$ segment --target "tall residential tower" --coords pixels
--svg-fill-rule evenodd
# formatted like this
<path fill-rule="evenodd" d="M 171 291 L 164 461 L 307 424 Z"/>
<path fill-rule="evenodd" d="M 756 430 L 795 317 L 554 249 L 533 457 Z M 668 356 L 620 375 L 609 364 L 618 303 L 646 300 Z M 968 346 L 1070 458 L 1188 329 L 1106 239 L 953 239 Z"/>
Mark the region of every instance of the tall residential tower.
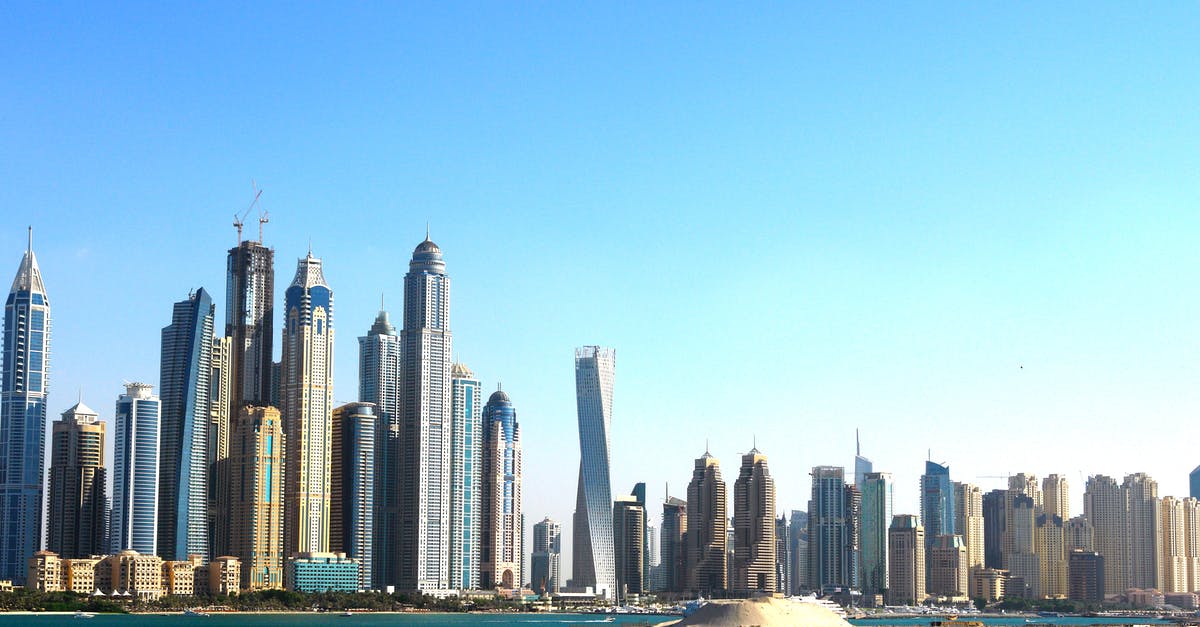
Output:
<path fill-rule="evenodd" d="M 381 309 L 366 336 L 359 337 L 359 401 L 376 405 L 375 464 L 375 513 L 373 547 L 372 588 L 382 590 L 397 584 L 399 509 L 401 479 L 400 470 L 400 387 L 401 347 L 400 337 L 381 304 Z"/>
<path fill-rule="evenodd" d="M 482 470 L 486 461 L 483 457 L 485 432 L 482 421 L 481 384 L 465 364 L 456 363 L 452 368 L 451 482 L 450 551 L 450 588 L 455 589 L 475 589 L 480 587 L 481 531 L 481 517 L 488 513 L 481 509 Z"/>
<path fill-rule="evenodd" d="M 98 420 L 98 415 L 81 401 L 62 414 L 62 418 L 53 425 L 47 523 L 47 549 L 65 559 L 82 558 L 107 553 L 104 522 L 106 517 L 107 499 L 105 452 L 105 424 Z"/>
<path fill-rule="evenodd" d="M 482 472 L 480 492 L 481 527 L 479 536 L 481 548 L 480 573 L 480 586 L 485 589 L 494 588 L 515 589 L 522 585 L 522 466 L 521 433 L 514 406 L 505 392 L 498 390 L 491 395 L 482 415 Z"/>
<path fill-rule="evenodd" d="M 573 535 L 573 579 L 576 586 L 593 586 L 597 595 L 612 601 L 617 597 L 612 520 L 612 496 L 610 480 L 612 399 L 615 368 L 615 350 L 596 346 L 588 346 L 576 349 L 575 364 L 579 440 L 581 453 Z"/>

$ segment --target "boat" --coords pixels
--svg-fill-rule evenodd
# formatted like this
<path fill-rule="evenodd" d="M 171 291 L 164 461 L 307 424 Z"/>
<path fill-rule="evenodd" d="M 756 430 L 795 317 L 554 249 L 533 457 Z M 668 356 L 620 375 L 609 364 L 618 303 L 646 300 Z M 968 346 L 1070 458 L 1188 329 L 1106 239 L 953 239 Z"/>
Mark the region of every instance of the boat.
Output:
<path fill-rule="evenodd" d="M 192 617 L 209 617 L 210 615 L 202 611 L 188 608 L 183 611 L 183 616 Z"/>
<path fill-rule="evenodd" d="M 84 618 L 89 619 L 95 617 L 95 614 L 90 612 L 85 612 L 81 610 L 77 610 L 74 615 L 75 618 Z"/>
<path fill-rule="evenodd" d="M 352 617 L 353 615 L 352 611 L 347 610 L 342 613 L 341 614 L 342 617 Z"/>

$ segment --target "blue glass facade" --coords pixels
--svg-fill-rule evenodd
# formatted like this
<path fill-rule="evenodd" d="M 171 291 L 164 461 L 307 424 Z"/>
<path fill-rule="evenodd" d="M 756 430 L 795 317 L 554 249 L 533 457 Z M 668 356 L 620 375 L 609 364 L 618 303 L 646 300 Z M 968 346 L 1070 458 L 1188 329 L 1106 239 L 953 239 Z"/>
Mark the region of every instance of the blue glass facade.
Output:
<path fill-rule="evenodd" d="M 862 501 L 861 510 L 861 529 L 862 567 L 860 571 L 862 584 L 863 595 L 882 594 L 888 587 L 888 554 L 887 539 L 888 529 L 893 513 L 893 482 L 890 473 L 880 473 L 868 472 L 863 477 L 860 487 Z"/>
<path fill-rule="evenodd" d="M 333 420 L 331 531 L 331 546 L 360 563 L 358 589 L 371 589 L 373 556 L 375 472 L 374 464 L 376 423 L 375 406 L 367 403 L 351 403 L 335 409 Z"/>
<path fill-rule="evenodd" d="M 1198 467 L 1189 474 L 1189 496 L 1192 498 L 1200 499 L 1200 467 Z"/>
<path fill-rule="evenodd" d="M 160 367 L 161 435 L 159 482 L 158 555 L 165 560 L 184 560 L 190 554 L 208 555 L 207 504 L 208 421 L 210 412 L 212 341 L 215 309 L 210 295 L 202 287 L 174 306 L 172 323 L 162 330 L 161 363 Z"/>
<path fill-rule="evenodd" d="M 43 479 L 50 334 L 50 309 L 31 244 L 22 260 L 5 305 L 3 337 L 3 380 L 0 386 L 0 579 L 11 579 L 16 585 L 23 585 L 26 577 L 26 561 L 39 549 L 42 538 L 42 521 Z"/>
<path fill-rule="evenodd" d="M 160 402 L 151 392 L 152 386 L 140 383 L 131 383 L 126 386 L 127 392 L 119 397 L 116 404 L 115 421 L 113 501 L 111 529 L 110 553 L 130 549 L 139 553 L 153 555 L 157 550 Z"/>
<path fill-rule="evenodd" d="M 358 562 L 341 554 L 321 553 L 302 553 L 288 561 L 288 576 L 292 584 L 290 589 L 300 592 L 352 592 L 358 590 L 360 566 Z"/>
<path fill-rule="evenodd" d="M 450 493 L 451 497 L 450 564 L 450 588 L 455 589 L 474 589 L 480 586 L 481 479 L 482 421 L 481 384 L 464 364 L 454 364 L 452 372 L 451 481 Z"/>
<path fill-rule="evenodd" d="M 921 521 L 924 528 L 927 555 L 935 540 L 939 535 L 954 534 L 955 524 L 955 503 L 953 483 L 950 478 L 948 465 L 942 465 L 927 460 L 925 472 L 921 478 Z M 926 559 L 927 570 L 931 564 L 931 560 Z"/>

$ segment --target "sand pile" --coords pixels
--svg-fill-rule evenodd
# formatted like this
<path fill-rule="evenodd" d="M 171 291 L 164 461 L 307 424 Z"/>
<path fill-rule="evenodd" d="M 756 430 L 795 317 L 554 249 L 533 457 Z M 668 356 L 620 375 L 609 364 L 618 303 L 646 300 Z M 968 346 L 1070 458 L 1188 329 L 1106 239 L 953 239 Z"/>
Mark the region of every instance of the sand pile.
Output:
<path fill-rule="evenodd" d="M 768 597 L 749 600 L 718 600 L 708 603 L 689 617 L 663 625 L 717 627 L 786 626 L 817 627 L 846 627 L 850 624 L 830 610 L 816 605 L 785 599 Z"/>

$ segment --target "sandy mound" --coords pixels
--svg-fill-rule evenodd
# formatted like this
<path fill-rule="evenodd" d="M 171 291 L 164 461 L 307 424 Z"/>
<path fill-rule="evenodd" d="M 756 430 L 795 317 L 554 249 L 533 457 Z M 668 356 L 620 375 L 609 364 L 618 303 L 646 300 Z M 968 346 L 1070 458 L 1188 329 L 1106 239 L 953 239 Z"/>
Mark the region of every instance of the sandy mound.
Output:
<path fill-rule="evenodd" d="M 814 605 L 791 600 L 767 597 L 750 600 L 719 600 L 710 602 L 689 617 L 666 625 L 716 627 L 785 626 L 822 627 L 845 627 L 850 624 L 828 609 Z"/>

